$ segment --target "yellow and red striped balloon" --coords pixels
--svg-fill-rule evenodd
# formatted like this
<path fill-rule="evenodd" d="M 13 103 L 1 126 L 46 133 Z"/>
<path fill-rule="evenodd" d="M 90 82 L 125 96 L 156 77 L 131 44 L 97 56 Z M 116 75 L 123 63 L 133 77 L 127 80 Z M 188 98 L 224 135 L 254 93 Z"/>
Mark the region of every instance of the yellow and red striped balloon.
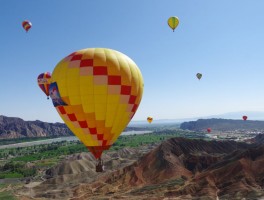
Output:
<path fill-rule="evenodd" d="M 139 68 L 129 57 L 117 51 L 103 48 L 90 48 L 77 51 L 71 54 L 60 61 L 54 69 L 52 76 L 52 82 L 50 88 L 50 96 L 57 111 L 63 120 L 70 129 L 83 143 L 97 159 L 100 158 L 103 151 L 109 149 L 119 136 L 133 117 L 141 101 L 143 90 L 143 78 Z"/>

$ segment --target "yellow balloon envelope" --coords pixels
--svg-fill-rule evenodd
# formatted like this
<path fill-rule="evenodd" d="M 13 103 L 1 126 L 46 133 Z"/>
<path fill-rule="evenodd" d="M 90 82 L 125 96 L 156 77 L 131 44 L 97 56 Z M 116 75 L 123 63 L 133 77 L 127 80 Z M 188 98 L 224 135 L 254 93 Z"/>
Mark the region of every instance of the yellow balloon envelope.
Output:
<path fill-rule="evenodd" d="M 150 124 L 153 120 L 153 118 L 152 117 L 148 117 L 147 120 Z"/>
<path fill-rule="evenodd" d="M 168 24 L 173 31 L 174 33 L 174 31 L 178 25 L 179 24 L 179 20 L 178 17 L 172 16 L 174 17 L 170 17 L 168 20 Z"/>
<path fill-rule="evenodd" d="M 140 70 L 134 62 L 127 56 L 117 51 L 103 48 L 90 48 L 77 51 L 71 54 L 60 61 L 55 68 L 52 74 L 52 82 L 49 89 L 50 96 L 57 111 L 63 120 L 73 133 L 77 136 L 96 158 L 100 158 L 103 151 L 109 149 L 119 136 L 133 117 L 139 106 L 143 92 L 143 79 Z"/>

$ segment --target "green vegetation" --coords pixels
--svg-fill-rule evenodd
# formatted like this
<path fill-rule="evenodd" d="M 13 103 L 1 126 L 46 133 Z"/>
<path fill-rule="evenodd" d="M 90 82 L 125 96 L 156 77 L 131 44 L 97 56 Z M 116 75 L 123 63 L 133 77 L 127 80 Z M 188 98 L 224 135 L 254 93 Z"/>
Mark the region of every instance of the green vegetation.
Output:
<path fill-rule="evenodd" d="M 0 184 L 0 190 L 3 188 L 7 187 L 9 185 L 5 184 Z"/>
<path fill-rule="evenodd" d="M 0 184 L 0 199 L 3 200 L 16 200 L 16 198 L 12 195 L 10 190 L 8 191 L 5 190 L 5 188 L 6 188 L 10 185 L 8 184 Z"/>
<path fill-rule="evenodd" d="M 61 157 L 72 154 L 77 153 L 88 151 L 84 145 L 79 141 L 60 141 L 62 142 L 57 142 L 49 144 L 43 144 L 34 146 L 5 149 L 0 150 L 0 160 L 9 160 L 16 161 L 31 162 L 40 160 L 51 159 L 55 159 L 60 160 L 60 156 Z M 200 138 L 204 138 L 204 134 L 192 132 L 181 131 L 177 129 L 167 129 L 169 130 L 155 131 L 152 133 L 143 134 L 125 135 L 120 136 L 114 144 L 110 150 L 116 150 L 125 147 L 135 147 L 140 146 L 145 144 L 161 142 L 168 139 L 168 138 L 177 137 Z"/>
<path fill-rule="evenodd" d="M 6 172 L 8 173 L 5 172 L 1 172 L 0 175 L 0 179 L 11 178 L 21 178 L 24 176 L 22 174 L 14 172 Z"/>
<path fill-rule="evenodd" d="M 87 151 L 85 146 L 78 141 L 66 142 L 68 141 L 63 141 L 61 142 L 57 142 L 50 144 L 45 144 L 33 146 L 25 147 L 12 148 L 8 149 L 4 149 L 0 150 L 0 159 L 5 159 L 16 161 L 21 161 L 28 162 L 50 158 L 57 158 L 62 155 L 67 155 L 84 151 Z"/>
<path fill-rule="evenodd" d="M 35 167 L 31 167 L 26 165 L 26 163 L 20 162 L 15 162 L 12 161 L 8 162 L 2 166 L 0 166 L 0 177 L 1 179 L 8 178 L 17 178 L 28 177 L 36 175 L 37 170 L 36 169 Z"/>
<path fill-rule="evenodd" d="M 148 144 L 160 142 L 176 136 L 175 134 L 157 134 L 149 133 L 147 134 L 138 134 L 140 135 L 133 134 L 135 135 L 120 136 L 116 142 L 113 145 L 110 150 L 117 150 L 121 148 L 128 147 L 137 147 L 146 144 Z"/>
<path fill-rule="evenodd" d="M 65 143 L 63 142 L 59 142 L 61 143 L 56 143 L 56 145 L 52 144 L 49 144 L 44 146 L 36 151 L 35 152 L 34 154 L 30 154 L 14 158 L 11 160 L 18 161 L 24 161 L 26 162 L 40 160 L 51 158 L 57 158 L 63 155 L 68 155 L 85 151 L 87 151 L 86 147 L 78 142 L 70 142 L 70 144 Z"/>
<path fill-rule="evenodd" d="M 36 163 L 36 167 L 39 168 L 46 168 L 51 167 L 58 163 L 59 160 L 57 159 L 45 159 L 47 160 L 42 160 Z"/>
<path fill-rule="evenodd" d="M 0 178 L 12 178 L 31 177 L 37 175 L 38 171 L 44 170 L 55 165 L 66 156 L 69 155 L 82 152 L 88 152 L 85 146 L 79 141 L 63 141 L 59 142 L 55 142 L 50 144 L 42 144 L 34 146 L 22 147 L 6 149 L 0 149 Z M 120 136 L 110 149 L 109 151 L 117 150 L 126 147 L 137 147 L 142 145 L 160 143 L 163 141 L 173 137 L 203 138 L 205 138 L 204 134 L 192 132 L 184 131 L 174 128 L 168 129 L 164 129 L 160 128 L 163 130 L 156 130 L 152 133 L 141 134 L 125 135 Z"/>
<path fill-rule="evenodd" d="M 9 191 L 3 191 L 5 192 L 0 192 L 0 199 L 3 200 L 16 200 L 16 199 L 12 194 L 11 195 Z"/>

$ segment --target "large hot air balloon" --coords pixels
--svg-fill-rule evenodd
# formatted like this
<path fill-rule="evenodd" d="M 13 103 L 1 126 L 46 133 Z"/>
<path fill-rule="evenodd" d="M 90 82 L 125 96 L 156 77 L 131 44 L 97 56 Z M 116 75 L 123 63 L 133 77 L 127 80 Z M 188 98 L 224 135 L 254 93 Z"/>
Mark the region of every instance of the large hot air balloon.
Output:
<path fill-rule="evenodd" d="M 97 160 L 101 161 L 101 155 L 103 151 L 109 149 L 119 136 L 133 117 L 139 106 L 143 92 L 143 79 L 140 70 L 134 62 L 127 56 L 117 51 L 103 48 L 90 48 L 77 51 L 71 54 L 60 61 L 54 69 L 52 76 L 52 82 L 50 86 L 50 96 L 57 111 L 63 120 L 73 133 L 78 137 L 94 156 Z"/>
<path fill-rule="evenodd" d="M 202 78 L 202 74 L 201 73 L 197 73 L 196 76 L 199 80 Z"/>
<path fill-rule="evenodd" d="M 49 88 L 51 80 L 51 76 L 50 72 L 44 72 L 46 73 L 42 73 L 38 76 L 37 81 L 39 86 L 43 92 L 47 95 L 47 99 L 49 99 Z"/>
<path fill-rule="evenodd" d="M 241 117 L 244 119 L 242 120 L 247 120 L 248 117 L 246 116 Z"/>
<path fill-rule="evenodd" d="M 174 31 L 178 25 L 179 24 L 179 20 L 178 17 L 174 16 L 172 18 L 171 16 L 168 20 L 168 24 L 173 31 L 174 33 Z"/>
<path fill-rule="evenodd" d="M 150 124 L 153 120 L 153 118 L 152 117 L 148 117 L 147 120 Z"/>
<path fill-rule="evenodd" d="M 207 132 L 210 133 L 211 132 L 211 128 L 207 128 Z"/>
<path fill-rule="evenodd" d="M 28 31 L 32 26 L 32 23 L 30 21 L 26 20 L 22 22 L 22 24 L 23 28 L 26 30 L 27 33 Z"/>

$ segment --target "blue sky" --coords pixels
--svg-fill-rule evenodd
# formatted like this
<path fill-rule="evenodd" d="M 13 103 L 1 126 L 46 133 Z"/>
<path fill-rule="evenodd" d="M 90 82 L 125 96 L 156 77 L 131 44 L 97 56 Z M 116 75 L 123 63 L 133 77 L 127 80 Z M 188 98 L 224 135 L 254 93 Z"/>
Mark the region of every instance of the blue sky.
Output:
<path fill-rule="evenodd" d="M 50 101 L 49 102 L 38 86 L 36 80 L 39 74 L 46 71 L 52 72 L 57 63 L 67 55 L 79 49 L 95 47 L 103 47 L 117 50 L 127 55 L 134 60 L 141 70 L 145 84 L 143 98 L 139 108 L 133 120 L 145 120 L 148 116 L 152 116 L 156 119 L 174 119 L 212 115 L 229 112 L 244 111 L 264 111 L 264 28 L 263 24 L 264 16 L 264 1 L 260 0 L 224 0 L 220 1 L 202 0 L 197 1 L 157 0 L 111 0 L 78 0 L 74 1 L 64 0 L 35 0 L 2 0 L 0 8 L 1 17 L 0 42 L 0 50 L 1 56 L 0 63 L 1 81 L 0 88 L 1 94 L 0 115 L 20 117 L 26 120 L 39 120 L 51 122 L 62 121 Z M 167 19 L 171 16 L 178 16 L 181 21 L 174 33 L 167 25 Z M 32 27 L 27 34 L 20 24 L 26 19 L 32 22 Z M 203 73 L 203 77 L 200 81 L 195 77 L 197 72 Z"/>

